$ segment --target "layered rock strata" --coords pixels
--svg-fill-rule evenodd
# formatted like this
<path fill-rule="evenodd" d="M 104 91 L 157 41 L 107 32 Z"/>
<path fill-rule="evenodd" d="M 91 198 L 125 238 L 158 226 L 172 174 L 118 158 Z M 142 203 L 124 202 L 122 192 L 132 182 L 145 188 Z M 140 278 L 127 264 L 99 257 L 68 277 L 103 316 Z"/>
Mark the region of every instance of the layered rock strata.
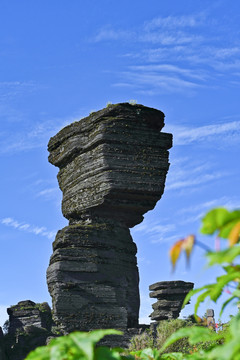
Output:
<path fill-rule="evenodd" d="M 160 132 L 164 125 L 164 115 L 161 111 L 139 105 L 123 103 L 110 106 L 64 128 L 48 142 L 49 161 L 60 169 L 58 175 L 59 186 L 63 193 L 62 206 L 63 215 L 69 220 L 69 225 L 59 231 L 53 244 L 53 253 L 47 273 L 48 288 L 53 300 L 53 313 L 55 322 L 64 333 L 76 330 L 86 331 L 99 328 L 115 328 L 124 329 L 138 326 L 139 300 L 139 292 L 138 288 L 139 278 L 136 256 L 137 248 L 131 237 L 129 229 L 143 220 L 143 214 L 154 207 L 163 194 L 166 175 L 169 167 L 168 158 L 168 150 L 172 145 L 172 135 Z"/>
<path fill-rule="evenodd" d="M 14 334 L 19 333 L 23 331 L 26 331 L 29 327 L 33 327 L 42 328 L 49 330 L 51 329 L 52 323 L 51 309 L 47 303 L 43 303 L 37 304 L 35 302 L 28 300 L 21 301 L 16 305 L 12 306 L 6 310 L 9 316 L 9 323 L 8 334 Z"/>
<path fill-rule="evenodd" d="M 182 307 L 183 302 L 186 296 L 191 289 L 193 289 L 194 283 L 190 282 L 178 281 L 164 281 L 158 282 L 153 284 L 149 286 L 150 294 L 149 293 L 150 298 L 157 298 L 158 301 L 152 305 L 154 311 L 150 314 L 151 320 L 156 321 L 171 319 L 175 319 L 178 318 L 180 312 Z"/>
<path fill-rule="evenodd" d="M 17 360 L 24 360 L 29 352 L 39 346 L 45 345 L 48 338 L 54 336 L 51 330 L 53 325 L 52 321 L 51 310 L 47 303 L 39 303 L 37 304 L 29 300 L 23 301 L 7 309 L 9 316 L 9 324 L 7 333 L 2 340 L 2 353 L 0 359 Z"/>

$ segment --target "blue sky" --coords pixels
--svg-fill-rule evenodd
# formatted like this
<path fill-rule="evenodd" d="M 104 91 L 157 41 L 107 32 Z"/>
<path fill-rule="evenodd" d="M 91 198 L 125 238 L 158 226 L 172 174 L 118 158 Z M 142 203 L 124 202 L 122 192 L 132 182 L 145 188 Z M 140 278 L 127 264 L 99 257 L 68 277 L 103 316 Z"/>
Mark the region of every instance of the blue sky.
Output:
<path fill-rule="evenodd" d="M 238 1 L 172 0 L 165 2 L 158 0 L 140 1 L 80 0 L 2 1 L 0 5 L 0 157 L 1 168 L 0 247 L 0 326 L 7 317 L 5 308 L 21 300 L 30 299 L 36 302 L 51 301 L 46 284 L 45 275 L 51 253 L 51 244 L 57 231 L 67 224 L 60 211 L 61 195 L 56 179 L 57 169 L 48 163 L 47 145 L 49 138 L 64 126 L 106 106 L 107 102 L 117 103 L 134 99 L 141 104 L 162 110 L 166 114 L 164 132 L 173 132 L 174 144 L 170 152 L 170 167 L 164 195 L 153 210 L 145 215 L 145 220 L 131 231 L 138 248 L 141 302 L 140 322 L 147 322 L 153 301 L 148 298 L 148 286 L 157 281 L 181 279 L 194 282 L 196 287 L 214 281 L 220 269 L 204 270 L 204 252 L 195 248 L 190 269 L 186 269 L 184 258 L 180 259 L 176 271 L 172 275 L 168 252 L 173 242 L 191 233 L 197 234 L 202 241 L 214 247 L 214 240 L 198 235 L 201 218 L 206 211 L 217 206 L 225 206 L 231 209 L 240 208 L 239 189 L 239 155 L 240 116 L 239 105 L 240 71 L 240 5 Z M 234 305 L 226 311 L 225 320 L 238 309 Z M 208 302 L 201 307 L 199 314 L 203 314 L 212 304 Z M 193 302 L 182 312 L 186 315 L 193 312 Z M 218 319 L 219 306 L 214 305 Z"/>

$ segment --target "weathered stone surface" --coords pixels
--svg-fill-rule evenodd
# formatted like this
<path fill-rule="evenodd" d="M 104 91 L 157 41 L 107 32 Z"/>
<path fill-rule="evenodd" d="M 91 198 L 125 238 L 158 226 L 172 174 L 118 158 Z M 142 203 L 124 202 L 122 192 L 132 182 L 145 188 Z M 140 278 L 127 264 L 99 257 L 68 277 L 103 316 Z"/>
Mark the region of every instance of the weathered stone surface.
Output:
<path fill-rule="evenodd" d="M 150 315 L 151 319 L 157 321 L 169 319 L 174 319 L 178 317 L 181 310 L 184 299 L 188 292 L 193 288 L 194 284 L 190 282 L 178 281 L 165 281 L 161 282 L 158 282 L 149 286 L 150 291 L 153 291 L 149 293 L 150 298 L 156 298 L 159 300 L 152 305 L 154 311 Z"/>
<path fill-rule="evenodd" d="M 49 161 L 60 168 L 58 176 L 59 185 L 63 193 L 62 207 L 63 215 L 71 221 L 90 218 L 94 216 L 111 218 L 124 223 L 127 227 L 131 227 L 142 221 L 144 213 L 153 208 L 163 193 L 166 174 L 169 166 L 167 149 L 172 146 L 172 135 L 160 132 L 164 124 L 164 114 L 160 111 L 142 106 L 142 105 L 121 104 L 112 105 L 64 128 L 49 141 Z"/>
<path fill-rule="evenodd" d="M 14 360 L 23 360 L 29 352 L 39 346 L 45 345 L 46 341 L 50 334 L 53 335 L 51 331 L 52 325 L 53 325 L 50 306 L 46 303 L 37 304 L 29 300 L 25 301 L 22 301 L 15 305 L 7 309 L 9 316 L 9 325 L 8 332 L 4 337 L 2 341 L 4 346 L 2 351 L 4 356 L 3 359 Z"/>
<path fill-rule="evenodd" d="M 150 297 L 160 299 L 169 295 L 170 296 L 174 295 L 181 296 L 186 296 L 186 295 L 189 291 L 189 289 L 180 288 L 177 288 L 173 289 L 165 289 L 154 291 L 151 294 L 150 292 Z"/>
<path fill-rule="evenodd" d="M 7 313 L 9 314 L 9 325 L 8 334 L 14 334 L 18 331 L 24 331 L 26 326 L 31 326 L 39 328 L 44 328 L 50 330 L 52 325 L 51 314 L 51 309 L 47 303 L 37 304 L 29 300 L 25 300 L 27 301 L 22 301 L 18 303 L 18 304 L 7 309 Z"/>
<path fill-rule="evenodd" d="M 207 317 L 214 317 L 214 310 L 212 309 L 207 309 L 206 313 L 207 315 Z"/>
<path fill-rule="evenodd" d="M 152 304 L 152 308 L 155 310 L 157 310 L 159 308 L 163 309 L 168 308 L 178 308 L 179 306 L 179 300 L 174 300 L 165 299 L 161 300 L 158 300 L 156 303 Z"/>
<path fill-rule="evenodd" d="M 166 289 L 182 288 L 187 289 L 187 288 L 192 289 L 192 284 L 194 283 L 189 282 L 185 282 L 181 280 L 176 280 L 178 281 L 164 281 L 155 283 L 149 286 L 149 290 L 152 291 Z"/>
<path fill-rule="evenodd" d="M 63 193 L 62 208 L 63 214 L 69 221 L 69 226 L 59 231 L 53 244 L 53 253 L 47 273 L 48 288 L 53 300 L 53 311 L 55 323 L 66 333 L 75 330 L 89 330 L 99 328 L 115 328 L 124 329 L 138 326 L 139 300 L 138 284 L 139 280 L 136 256 L 137 250 L 128 229 L 142 221 L 144 213 L 153 208 L 163 193 L 165 180 L 169 165 L 168 160 L 168 150 L 172 144 L 172 135 L 160 132 L 164 124 L 164 114 L 160 111 L 142 106 L 123 103 L 110 106 L 64 128 L 49 141 L 49 161 L 60 169 L 58 175 L 59 186 Z"/>
<path fill-rule="evenodd" d="M 151 314 L 151 320 L 157 320 L 157 321 L 161 320 L 174 319 L 178 317 L 179 315 L 179 308 L 178 308 L 174 310 L 170 308 L 171 309 L 157 310 L 153 311 Z"/>

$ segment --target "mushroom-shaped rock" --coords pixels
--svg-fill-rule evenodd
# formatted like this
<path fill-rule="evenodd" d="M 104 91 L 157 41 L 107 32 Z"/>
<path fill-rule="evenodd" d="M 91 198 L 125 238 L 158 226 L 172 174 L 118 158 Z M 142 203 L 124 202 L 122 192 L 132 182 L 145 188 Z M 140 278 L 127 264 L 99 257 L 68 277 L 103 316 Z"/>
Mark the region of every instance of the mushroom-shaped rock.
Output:
<path fill-rule="evenodd" d="M 110 106 L 64 128 L 49 141 L 49 161 L 59 168 L 58 178 L 59 186 L 63 193 L 62 208 L 63 215 L 69 220 L 69 226 L 59 231 L 53 244 L 53 253 L 47 273 L 48 287 L 53 300 L 53 310 L 54 320 L 65 333 L 75 330 L 89 330 L 99 328 L 121 328 L 134 327 L 138 325 L 139 302 L 139 293 L 138 286 L 139 280 L 136 256 L 137 250 L 128 229 L 143 221 L 143 214 L 152 209 L 163 194 L 166 175 L 169 167 L 168 150 L 172 145 L 172 135 L 160 131 L 164 125 L 164 115 L 161 111 L 140 105 L 132 105 L 125 103 Z"/>

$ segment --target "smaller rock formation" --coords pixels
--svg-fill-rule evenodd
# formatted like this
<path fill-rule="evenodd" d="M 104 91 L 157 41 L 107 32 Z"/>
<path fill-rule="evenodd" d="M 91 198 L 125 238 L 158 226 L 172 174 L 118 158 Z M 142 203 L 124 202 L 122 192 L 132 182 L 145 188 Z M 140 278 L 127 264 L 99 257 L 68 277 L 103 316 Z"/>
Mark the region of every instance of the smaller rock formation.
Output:
<path fill-rule="evenodd" d="M 212 309 L 207 309 L 207 313 L 206 311 L 207 317 L 207 324 L 208 328 L 210 328 L 214 330 L 216 329 L 216 326 L 214 316 L 214 310 Z"/>
<path fill-rule="evenodd" d="M 192 289 L 194 285 L 192 282 L 176 281 L 164 281 L 158 282 L 153 284 L 149 286 L 150 294 L 149 293 L 150 298 L 157 298 L 158 301 L 152 305 L 154 311 L 150 314 L 151 320 L 155 320 L 158 321 L 163 320 L 174 319 L 178 318 L 180 312 L 182 307 L 183 302 L 188 292 Z"/>
<path fill-rule="evenodd" d="M 24 360 L 27 354 L 37 347 L 45 345 L 49 337 L 54 336 L 51 331 L 53 323 L 51 313 L 51 309 L 46 302 L 37 304 L 29 300 L 25 301 L 22 301 L 15 305 L 7 309 L 9 316 L 9 322 L 8 333 L 3 337 L 2 342 L 0 338 L 0 352 L 2 349 L 2 358 L 0 355 L 0 360 L 4 359 L 13 360 Z"/>
<path fill-rule="evenodd" d="M 17 305 L 12 306 L 6 310 L 9 315 L 9 325 L 8 334 L 14 334 L 17 332 L 26 331 L 29 327 L 33 327 L 42 328 L 49 330 L 51 329 L 52 322 L 51 317 L 51 309 L 47 303 L 37 304 L 29 300 L 24 301 L 20 301 Z"/>

